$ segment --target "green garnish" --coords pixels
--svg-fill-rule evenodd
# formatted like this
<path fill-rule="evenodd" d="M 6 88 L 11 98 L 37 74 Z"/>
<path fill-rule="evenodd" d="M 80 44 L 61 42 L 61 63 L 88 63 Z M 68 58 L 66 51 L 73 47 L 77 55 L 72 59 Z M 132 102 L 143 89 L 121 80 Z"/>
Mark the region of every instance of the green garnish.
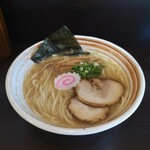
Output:
<path fill-rule="evenodd" d="M 74 66 L 71 71 L 74 72 L 78 73 L 82 78 L 89 78 L 96 77 L 100 76 L 104 67 L 102 64 L 96 62 L 94 63 L 82 62 L 79 64 Z"/>

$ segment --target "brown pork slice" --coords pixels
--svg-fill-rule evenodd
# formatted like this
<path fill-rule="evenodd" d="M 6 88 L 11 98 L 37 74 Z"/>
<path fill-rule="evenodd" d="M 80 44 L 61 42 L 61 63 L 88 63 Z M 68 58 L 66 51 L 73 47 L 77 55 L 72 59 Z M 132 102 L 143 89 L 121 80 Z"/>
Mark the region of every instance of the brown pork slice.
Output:
<path fill-rule="evenodd" d="M 109 111 L 109 108 L 108 107 L 98 108 L 92 107 L 85 104 L 81 102 L 75 97 L 74 97 L 72 98 L 71 99 L 69 105 L 68 103 L 68 108 L 72 115 L 79 119 L 79 120 L 91 123 L 95 123 L 106 118 Z"/>
<path fill-rule="evenodd" d="M 84 79 L 80 81 L 80 82 L 75 89 L 77 96 L 78 100 L 79 100 L 84 103 L 91 106 L 96 107 L 104 107 L 109 106 L 119 101 L 124 92 L 124 86 L 117 81 L 110 79 L 104 79 L 94 78 L 90 80 L 86 80 Z"/>

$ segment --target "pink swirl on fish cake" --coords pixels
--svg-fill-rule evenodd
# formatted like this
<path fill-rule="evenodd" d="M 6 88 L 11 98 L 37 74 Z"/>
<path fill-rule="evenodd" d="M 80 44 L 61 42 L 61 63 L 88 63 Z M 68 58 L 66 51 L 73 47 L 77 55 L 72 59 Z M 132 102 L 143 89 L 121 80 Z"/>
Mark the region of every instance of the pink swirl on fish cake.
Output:
<path fill-rule="evenodd" d="M 78 74 L 74 73 L 65 73 L 61 75 L 59 75 L 56 79 L 55 77 L 54 84 L 56 89 L 61 90 L 68 90 L 76 86 L 80 81 L 80 76 Z"/>

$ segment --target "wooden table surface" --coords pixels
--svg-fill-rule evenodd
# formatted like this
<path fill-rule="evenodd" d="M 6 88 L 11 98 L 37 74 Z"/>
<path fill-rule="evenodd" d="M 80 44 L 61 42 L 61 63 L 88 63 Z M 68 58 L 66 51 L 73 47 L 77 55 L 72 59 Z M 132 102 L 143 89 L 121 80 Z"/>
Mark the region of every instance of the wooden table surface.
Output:
<path fill-rule="evenodd" d="M 21 47 L 19 51 L 13 53 L 11 57 L 0 63 L 0 123 L 0 150 L 11 150 L 15 149 L 28 150 L 35 150 L 33 149 L 39 150 L 43 149 L 44 150 L 75 150 L 79 149 L 86 150 L 134 150 L 132 149 L 139 150 L 143 149 L 146 150 L 150 150 L 150 116 L 149 118 L 150 112 L 150 73 L 150 49 L 134 48 L 127 48 L 127 51 L 131 53 L 136 59 L 140 64 L 144 72 L 146 80 L 146 91 L 142 102 L 140 106 L 134 114 L 127 120 L 121 124 L 113 128 L 103 132 L 91 135 L 83 136 L 69 136 L 59 135 L 47 132 L 37 128 L 27 122 L 18 115 L 14 110 L 10 104 L 6 95 L 5 88 L 5 79 L 7 71 L 11 63 L 22 50 L 25 47 Z"/>

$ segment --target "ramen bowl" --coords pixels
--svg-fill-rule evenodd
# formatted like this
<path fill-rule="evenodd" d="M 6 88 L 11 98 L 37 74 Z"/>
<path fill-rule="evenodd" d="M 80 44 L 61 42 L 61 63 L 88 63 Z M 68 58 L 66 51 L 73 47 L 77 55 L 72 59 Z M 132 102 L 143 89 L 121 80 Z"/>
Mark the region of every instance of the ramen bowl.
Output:
<path fill-rule="evenodd" d="M 142 100 L 145 90 L 145 80 L 143 72 L 139 64 L 127 51 L 120 47 L 108 41 L 101 39 L 93 37 L 87 36 L 82 36 L 76 35 L 76 37 L 81 46 L 85 50 L 89 50 L 96 51 L 102 55 L 109 60 L 113 60 L 117 64 L 124 70 L 128 84 L 128 96 L 125 102 L 120 110 L 116 114 L 105 121 L 89 126 L 85 128 L 71 128 L 58 126 L 48 123 L 42 119 L 32 112 L 25 99 L 23 93 L 23 83 L 24 77 L 29 68 L 33 65 L 33 61 L 30 59 L 33 53 L 41 43 L 42 41 L 37 43 L 23 51 L 14 61 L 10 67 L 7 74 L 6 79 L 6 92 L 10 103 L 17 113 L 24 119 L 28 122 L 37 127 L 46 131 L 58 134 L 67 135 L 87 135 L 96 133 L 104 131 L 116 126 L 123 122 L 127 119 L 136 111 L 140 104 Z"/>

